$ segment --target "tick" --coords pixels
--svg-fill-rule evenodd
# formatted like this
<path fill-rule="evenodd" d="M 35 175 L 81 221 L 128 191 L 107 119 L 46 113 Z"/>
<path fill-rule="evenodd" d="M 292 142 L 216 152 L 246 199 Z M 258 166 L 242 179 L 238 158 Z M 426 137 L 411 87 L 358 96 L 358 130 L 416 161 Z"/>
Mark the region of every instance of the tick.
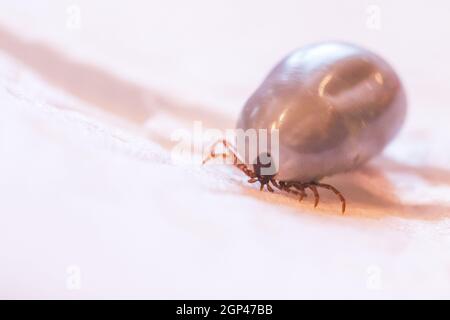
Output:
<path fill-rule="evenodd" d="M 294 51 L 279 62 L 245 104 L 237 121 L 237 129 L 265 129 L 269 132 L 275 129 L 279 131 L 279 152 L 277 160 L 277 171 L 270 174 L 263 174 L 262 169 L 270 165 L 274 156 L 267 152 L 260 153 L 254 161 L 250 162 L 242 157 L 232 143 L 222 139 L 213 144 L 210 152 L 203 163 L 220 156 L 231 156 L 236 167 L 249 177 L 248 183 L 259 182 L 261 191 L 266 187 L 270 192 L 274 192 L 274 188 L 297 195 L 301 201 L 306 195 L 307 190 L 312 191 L 315 201 L 314 206 L 318 206 L 319 198 L 318 188 L 325 188 L 335 193 L 340 198 L 343 214 L 346 207 L 346 199 L 334 186 L 320 182 L 322 178 L 355 169 L 382 151 L 398 132 L 405 119 L 407 102 L 401 81 L 391 66 L 376 54 L 358 46 L 339 42 L 326 42 L 308 46 Z M 215 151 L 218 144 L 222 144 L 226 151 L 219 154 Z"/>

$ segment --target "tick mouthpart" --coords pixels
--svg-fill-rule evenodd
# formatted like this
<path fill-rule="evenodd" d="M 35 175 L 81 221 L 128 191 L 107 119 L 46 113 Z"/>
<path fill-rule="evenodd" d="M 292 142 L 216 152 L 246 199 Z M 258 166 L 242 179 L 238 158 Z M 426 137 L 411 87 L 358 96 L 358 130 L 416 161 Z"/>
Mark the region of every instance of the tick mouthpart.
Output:
<path fill-rule="evenodd" d="M 255 164 L 253 164 L 253 167 L 255 175 L 263 182 L 268 182 L 277 175 L 275 164 L 271 155 L 267 152 L 264 153 L 260 153 L 256 159 Z"/>

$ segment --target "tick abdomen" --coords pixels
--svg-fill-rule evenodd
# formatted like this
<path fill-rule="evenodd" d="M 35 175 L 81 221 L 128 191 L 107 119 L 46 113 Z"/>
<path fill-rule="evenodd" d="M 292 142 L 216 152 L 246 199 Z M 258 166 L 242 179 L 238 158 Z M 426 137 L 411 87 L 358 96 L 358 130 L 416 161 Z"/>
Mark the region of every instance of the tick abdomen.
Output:
<path fill-rule="evenodd" d="M 328 42 L 305 47 L 291 53 L 276 66 L 246 103 L 238 121 L 237 128 L 244 129 L 279 129 L 279 165 L 276 179 L 284 181 L 299 181 L 304 182 L 315 181 L 326 176 L 356 168 L 381 151 L 396 134 L 404 121 L 406 110 L 406 99 L 402 85 L 394 70 L 381 58 L 368 50 L 349 44 L 334 42 Z"/>

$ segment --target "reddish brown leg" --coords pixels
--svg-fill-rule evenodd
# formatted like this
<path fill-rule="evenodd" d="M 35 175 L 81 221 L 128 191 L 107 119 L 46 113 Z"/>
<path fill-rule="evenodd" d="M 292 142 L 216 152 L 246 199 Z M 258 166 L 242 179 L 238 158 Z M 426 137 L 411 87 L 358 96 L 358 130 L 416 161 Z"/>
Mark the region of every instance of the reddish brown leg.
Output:
<path fill-rule="evenodd" d="M 334 187 L 330 185 L 316 182 L 305 183 L 289 182 L 285 182 L 281 181 L 277 184 L 274 184 L 278 189 L 300 196 L 300 201 L 306 196 L 305 189 L 308 188 L 313 192 L 315 201 L 314 206 L 316 208 L 320 200 L 320 196 L 317 187 L 327 189 L 335 193 L 339 198 L 342 204 L 342 213 L 344 213 L 346 208 L 346 201 L 342 194 Z M 297 190 L 293 190 L 293 188 Z"/>
<path fill-rule="evenodd" d="M 298 201 L 302 201 L 306 195 L 306 194 L 303 187 L 299 184 L 295 184 L 290 182 L 285 182 L 281 181 L 278 183 L 274 183 L 272 180 L 272 182 L 279 190 L 288 192 L 289 193 L 293 194 L 300 197 Z M 298 190 L 293 190 L 296 189 Z"/>
<path fill-rule="evenodd" d="M 335 193 L 339 198 L 341 202 L 342 206 L 342 211 L 343 215 L 345 213 L 346 205 L 346 201 L 343 195 L 334 187 L 332 185 L 320 183 L 315 183 L 316 186 L 327 189 Z"/>
<path fill-rule="evenodd" d="M 299 200 L 301 201 L 307 196 L 305 191 L 305 187 L 301 184 L 299 184 L 293 183 L 292 186 L 300 192 L 300 198 Z"/>
<path fill-rule="evenodd" d="M 202 164 L 204 164 L 209 161 L 213 159 L 222 156 L 224 160 L 227 156 L 231 155 L 233 158 L 233 164 L 245 174 L 252 179 L 249 180 L 251 184 L 250 180 L 251 180 L 256 177 L 253 171 L 238 159 L 236 152 L 233 147 L 230 143 L 223 139 L 218 141 L 211 146 L 211 151 L 209 155 L 204 159 Z M 226 153 L 216 154 L 215 151 L 215 147 L 221 143 L 224 145 L 225 149 L 231 153 Z"/>
<path fill-rule="evenodd" d="M 233 164 L 251 179 L 248 180 L 249 183 L 261 182 L 260 190 L 263 191 L 265 185 L 269 192 L 275 192 L 269 183 L 274 181 L 266 181 L 261 179 L 261 177 L 257 177 L 253 171 L 247 165 L 240 161 L 233 146 L 228 142 L 223 139 L 218 141 L 211 146 L 211 151 L 209 155 L 204 159 L 203 164 L 213 159 L 221 156 L 225 159 L 228 155 L 233 157 Z M 215 152 L 215 147 L 221 142 L 225 148 L 229 153 L 225 153 L 217 154 Z"/>
<path fill-rule="evenodd" d="M 264 187 L 265 186 L 266 186 L 268 191 L 272 193 L 274 192 L 274 190 L 271 185 L 272 180 L 266 180 L 256 177 L 257 181 L 259 181 L 261 185 L 260 187 L 260 191 L 263 191 Z"/>
<path fill-rule="evenodd" d="M 253 171 L 246 166 L 246 165 L 242 163 L 239 163 L 234 165 L 238 168 L 245 174 L 251 178 L 256 178 L 256 177 Z"/>
<path fill-rule="evenodd" d="M 312 191 L 314 195 L 315 200 L 314 207 L 316 208 L 319 202 L 320 198 L 318 191 L 315 185 L 311 184 L 308 184 L 306 187 L 312 190 Z"/>
<path fill-rule="evenodd" d="M 203 164 L 204 164 L 212 159 L 222 156 L 224 160 L 230 154 L 233 158 L 233 164 L 251 179 L 248 180 L 249 183 L 261 182 L 260 190 L 262 191 L 266 185 L 269 192 L 274 192 L 274 190 L 270 184 L 271 184 L 278 189 L 299 196 L 301 202 L 306 195 L 305 189 L 308 188 L 313 192 L 315 201 L 314 208 L 318 205 L 320 198 L 317 187 L 327 189 L 335 193 L 339 198 L 342 204 L 342 213 L 344 213 L 346 208 L 346 201 L 342 194 L 334 187 L 330 185 L 316 182 L 303 183 L 297 182 L 293 182 L 277 181 L 273 178 L 267 181 L 261 177 L 257 177 L 254 172 L 238 158 L 233 146 L 225 140 L 223 138 L 212 145 L 210 155 L 204 159 Z M 221 143 L 229 153 L 225 153 L 215 154 L 215 147 Z"/>
<path fill-rule="evenodd" d="M 277 181 L 273 178 L 271 178 L 270 181 L 277 189 L 281 190 L 280 187 L 280 186 Z"/>
<path fill-rule="evenodd" d="M 342 194 L 334 187 L 328 184 L 326 184 L 315 182 L 310 182 L 302 185 L 312 190 L 314 194 L 315 200 L 315 207 L 317 206 L 320 198 L 317 188 L 318 187 L 326 189 L 331 191 L 335 193 L 339 198 L 341 202 L 342 206 L 342 214 L 346 213 L 345 212 L 346 206 L 346 201 Z"/>

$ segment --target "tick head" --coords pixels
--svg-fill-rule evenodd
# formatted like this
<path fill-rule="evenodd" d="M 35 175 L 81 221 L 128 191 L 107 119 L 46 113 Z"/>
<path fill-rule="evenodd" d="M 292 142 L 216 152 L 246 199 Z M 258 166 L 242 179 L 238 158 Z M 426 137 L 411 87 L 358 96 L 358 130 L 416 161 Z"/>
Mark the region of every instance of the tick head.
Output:
<path fill-rule="evenodd" d="M 274 159 L 271 155 L 271 154 L 267 152 L 262 152 L 264 153 L 260 153 L 254 162 L 253 166 L 254 172 L 257 177 L 269 180 L 277 175 L 277 171 L 276 165 Z"/>

